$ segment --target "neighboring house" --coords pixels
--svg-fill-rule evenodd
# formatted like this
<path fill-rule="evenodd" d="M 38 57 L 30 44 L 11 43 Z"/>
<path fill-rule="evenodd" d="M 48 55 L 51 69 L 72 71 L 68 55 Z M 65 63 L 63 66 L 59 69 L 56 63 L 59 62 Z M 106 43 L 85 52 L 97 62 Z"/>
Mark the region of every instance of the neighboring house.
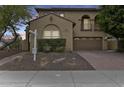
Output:
<path fill-rule="evenodd" d="M 101 31 L 97 23 L 96 22 L 96 18 L 97 14 L 99 11 L 99 9 L 91 8 L 80 8 L 82 9 L 76 8 L 52 8 L 50 9 L 36 8 L 36 10 L 39 14 L 39 17 L 29 22 L 29 26 L 30 30 L 34 31 L 36 28 L 38 32 L 38 39 L 43 39 L 41 38 L 49 39 L 62 38 L 66 39 L 66 43 L 65 50 L 68 51 L 88 50 L 103 50 L 107 49 L 107 45 L 106 36 L 108 35 Z M 33 35 L 30 35 L 29 37 L 30 49 L 34 48 L 33 47 Z"/>

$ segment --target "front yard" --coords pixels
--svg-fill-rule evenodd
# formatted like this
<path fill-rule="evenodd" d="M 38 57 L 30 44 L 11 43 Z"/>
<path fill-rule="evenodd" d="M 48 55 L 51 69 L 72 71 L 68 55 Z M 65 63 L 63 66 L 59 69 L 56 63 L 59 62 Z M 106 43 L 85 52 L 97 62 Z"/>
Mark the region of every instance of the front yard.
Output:
<path fill-rule="evenodd" d="M 13 70 L 11 71 L 16 70 L 14 71 L 20 70 L 18 71 L 25 70 L 95 70 L 85 59 L 81 57 L 76 53 L 72 52 L 72 53 L 67 52 L 65 53 L 38 53 L 37 57 L 37 61 L 35 63 L 33 60 L 33 55 L 30 53 L 25 53 L 24 55 L 16 56 L 13 58 L 13 60 L 7 63 L 2 65 L 1 67 L 0 65 L 0 70 Z"/>

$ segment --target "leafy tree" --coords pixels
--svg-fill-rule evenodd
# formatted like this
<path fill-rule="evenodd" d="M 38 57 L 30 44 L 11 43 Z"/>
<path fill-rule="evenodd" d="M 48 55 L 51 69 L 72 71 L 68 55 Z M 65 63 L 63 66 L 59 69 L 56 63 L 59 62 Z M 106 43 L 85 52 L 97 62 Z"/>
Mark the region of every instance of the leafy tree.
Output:
<path fill-rule="evenodd" d="M 31 16 L 30 15 L 29 10 L 28 12 L 28 8 L 27 6 L 19 5 L 2 5 L 4 6 L 0 6 L 0 42 L 1 40 L 1 39 L 7 31 L 9 31 L 13 34 L 14 38 L 12 41 L 4 45 L 4 47 L 8 46 L 13 43 L 15 42 L 18 37 L 17 31 L 19 30 L 19 26 L 23 25 L 21 24 L 26 24 L 26 20 L 27 22 Z"/>
<path fill-rule="evenodd" d="M 101 10 L 98 15 L 97 17 L 97 21 L 101 27 L 102 31 L 103 31 L 113 36 L 118 40 L 120 39 L 118 38 L 124 38 L 124 6 L 118 5 L 109 5 L 105 6 L 101 6 Z"/>

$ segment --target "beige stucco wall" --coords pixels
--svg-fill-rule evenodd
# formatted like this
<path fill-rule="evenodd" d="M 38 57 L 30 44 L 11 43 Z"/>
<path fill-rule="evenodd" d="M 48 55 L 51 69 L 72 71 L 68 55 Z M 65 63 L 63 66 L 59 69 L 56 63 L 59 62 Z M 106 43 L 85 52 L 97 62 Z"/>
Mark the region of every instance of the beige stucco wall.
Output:
<path fill-rule="evenodd" d="M 106 35 L 104 32 L 100 31 L 95 31 L 95 25 L 94 21 L 96 16 L 98 13 L 98 11 L 53 11 L 54 12 L 59 15 L 59 13 L 63 13 L 65 18 L 69 19 L 70 20 L 71 20 L 76 23 L 76 26 L 74 28 L 74 33 L 73 37 L 102 37 L 103 41 L 102 44 L 103 42 L 103 50 L 106 50 L 108 47 L 107 48 L 108 44 L 107 46 L 107 41 L 104 39 Z M 83 15 L 88 15 L 92 21 L 91 20 L 91 25 L 93 29 L 94 30 L 88 31 L 81 31 L 81 20 L 82 16 L 85 16 Z M 39 11 L 39 16 L 43 16 L 46 12 L 47 13 L 53 12 L 51 11 L 41 11 L 40 13 Z"/>
<path fill-rule="evenodd" d="M 34 31 L 36 28 L 38 32 L 38 39 L 41 39 L 43 36 L 43 32 L 46 26 L 47 28 L 48 24 L 50 27 L 50 24 L 52 29 L 52 25 L 55 26 L 57 26 L 60 32 L 61 38 L 67 39 L 66 40 L 66 49 L 65 47 L 66 51 L 72 51 L 73 49 L 73 35 L 72 37 L 73 33 L 72 35 L 73 31 L 72 22 L 65 20 L 59 17 L 52 14 L 49 15 L 34 21 L 30 22 L 30 30 Z M 34 48 L 33 47 L 33 37 L 34 36 L 30 35 L 30 41 L 29 39 L 30 43 L 30 49 Z"/>

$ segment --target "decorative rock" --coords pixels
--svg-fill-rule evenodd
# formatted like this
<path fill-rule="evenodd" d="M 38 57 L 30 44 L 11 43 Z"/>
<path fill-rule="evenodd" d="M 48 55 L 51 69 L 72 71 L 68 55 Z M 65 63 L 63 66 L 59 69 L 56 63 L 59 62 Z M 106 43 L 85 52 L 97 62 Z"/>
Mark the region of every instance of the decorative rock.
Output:
<path fill-rule="evenodd" d="M 47 57 L 43 57 L 42 59 L 41 57 L 41 61 L 43 61 L 47 60 Z"/>
<path fill-rule="evenodd" d="M 67 62 L 68 65 L 75 66 L 76 64 L 76 62 Z"/>
<path fill-rule="evenodd" d="M 77 59 L 73 57 L 72 59 L 75 60 Z"/>
<path fill-rule="evenodd" d="M 46 65 L 50 62 L 47 61 L 47 57 L 43 57 L 43 59 L 42 57 L 40 63 L 41 67 L 47 66 Z"/>
<path fill-rule="evenodd" d="M 47 61 L 42 62 L 40 63 L 41 67 L 47 66 L 46 65 L 50 62 Z"/>
<path fill-rule="evenodd" d="M 66 57 L 62 58 L 61 58 L 53 60 L 52 63 L 55 63 L 60 62 L 66 59 L 64 58 Z"/>
<path fill-rule="evenodd" d="M 21 62 L 23 60 L 23 56 L 15 56 L 12 60 L 14 61 Z"/>

